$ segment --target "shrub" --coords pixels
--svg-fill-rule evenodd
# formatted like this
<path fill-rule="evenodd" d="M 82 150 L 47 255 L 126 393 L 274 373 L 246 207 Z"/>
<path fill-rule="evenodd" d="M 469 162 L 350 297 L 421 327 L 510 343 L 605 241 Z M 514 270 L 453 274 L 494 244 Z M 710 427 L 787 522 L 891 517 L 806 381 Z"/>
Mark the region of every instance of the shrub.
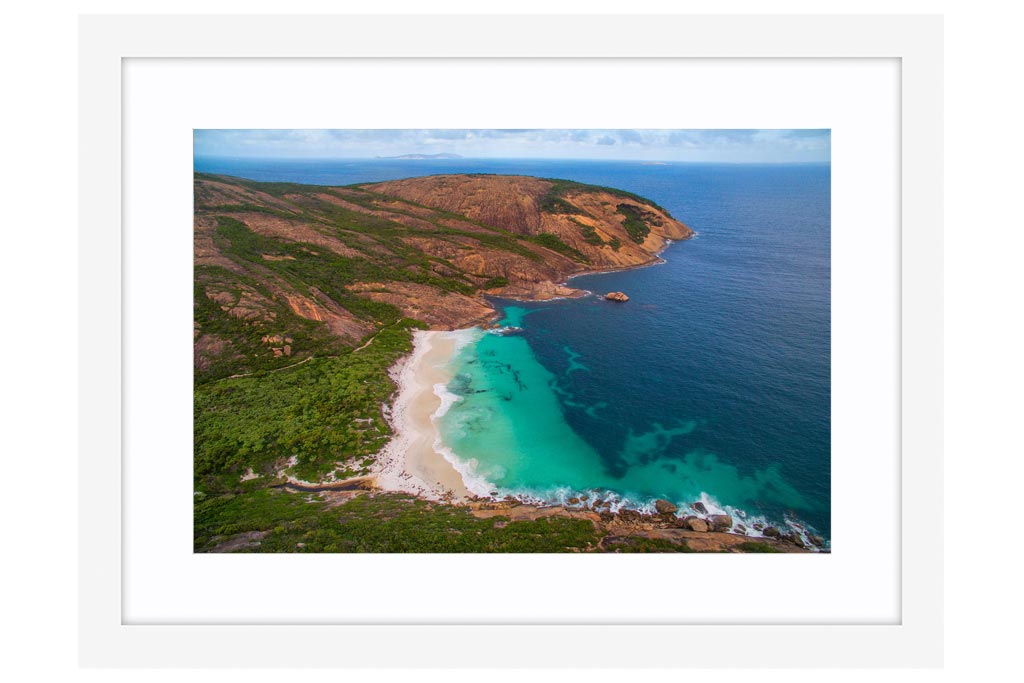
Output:
<path fill-rule="evenodd" d="M 627 204 L 619 204 L 616 211 L 624 216 L 623 227 L 634 242 L 643 243 L 650 232 L 650 228 L 645 221 L 644 212 L 633 205 Z"/>
<path fill-rule="evenodd" d="M 556 235 L 552 233 L 545 233 L 547 232 L 525 238 L 530 241 L 562 254 L 576 261 L 584 263 L 589 263 L 590 259 L 574 248 L 569 246 Z"/>
<path fill-rule="evenodd" d="M 507 278 L 499 276 L 500 277 L 494 277 L 486 281 L 481 287 L 482 289 L 487 290 L 496 289 L 508 286 L 509 282 Z"/>

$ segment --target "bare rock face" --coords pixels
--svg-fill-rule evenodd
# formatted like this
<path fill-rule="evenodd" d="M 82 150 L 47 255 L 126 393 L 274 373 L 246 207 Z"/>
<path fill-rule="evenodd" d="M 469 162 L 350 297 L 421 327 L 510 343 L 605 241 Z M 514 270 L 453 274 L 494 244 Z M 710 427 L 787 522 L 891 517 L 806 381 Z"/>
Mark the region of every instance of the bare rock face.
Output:
<path fill-rule="evenodd" d="M 623 302 L 629 301 L 629 297 L 625 293 L 616 291 L 618 292 L 610 292 L 606 294 L 605 298 L 610 301 Z"/>
<path fill-rule="evenodd" d="M 790 533 L 783 536 L 783 540 L 785 540 L 799 547 L 805 547 L 805 543 L 799 534 L 795 533 Z"/>
<path fill-rule="evenodd" d="M 730 529 L 733 523 L 731 516 L 727 515 L 712 515 L 709 520 L 715 531 L 722 531 Z"/>
<path fill-rule="evenodd" d="M 690 505 L 696 511 L 701 514 L 707 514 L 707 510 L 702 502 L 696 502 Z"/>
<path fill-rule="evenodd" d="M 677 506 L 666 500 L 660 499 L 654 501 L 655 508 L 659 514 L 669 514 L 674 513 L 678 510 Z"/>
<path fill-rule="evenodd" d="M 709 531 L 709 525 L 705 520 L 695 517 L 688 517 L 685 521 L 686 527 L 693 531 L 700 532 L 705 532 Z"/>
<path fill-rule="evenodd" d="M 639 522 L 641 519 L 640 513 L 634 510 L 627 509 L 619 510 L 618 516 L 621 521 L 631 523 Z"/>

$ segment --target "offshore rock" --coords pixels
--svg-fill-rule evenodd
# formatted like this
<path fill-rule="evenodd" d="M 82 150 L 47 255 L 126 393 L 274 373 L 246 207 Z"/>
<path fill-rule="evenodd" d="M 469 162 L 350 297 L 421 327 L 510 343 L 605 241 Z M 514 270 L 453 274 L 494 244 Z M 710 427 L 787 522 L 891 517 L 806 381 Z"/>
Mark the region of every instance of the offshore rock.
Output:
<path fill-rule="evenodd" d="M 669 501 L 661 499 L 656 499 L 654 503 L 655 508 L 659 514 L 666 514 L 675 513 L 678 509 L 678 507 Z"/>
<path fill-rule="evenodd" d="M 625 302 L 629 301 L 629 297 L 625 293 L 616 291 L 618 292 L 611 292 L 607 293 L 605 297 L 607 300 L 619 302 Z"/>

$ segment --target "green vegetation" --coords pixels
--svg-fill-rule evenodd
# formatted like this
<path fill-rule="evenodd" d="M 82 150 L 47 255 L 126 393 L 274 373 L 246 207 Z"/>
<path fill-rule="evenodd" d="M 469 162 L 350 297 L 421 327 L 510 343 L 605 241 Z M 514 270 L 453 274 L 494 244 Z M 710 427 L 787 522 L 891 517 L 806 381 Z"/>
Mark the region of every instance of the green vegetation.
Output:
<path fill-rule="evenodd" d="M 496 289 L 508 286 L 509 282 L 507 278 L 499 276 L 487 280 L 481 287 L 482 290 L 489 290 Z"/>
<path fill-rule="evenodd" d="M 539 200 L 539 209 L 544 212 L 557 214 L 576 215 L 587 215 L 585 211 L 567 201 L 557 194 L 550 191 Z"/>
<path fill-rule="evenodd" d="M 580 221 L 574 218 L 569 219 L 580 227 L 585 243 L 595 246 L 603 246 L 605 243 L 597 233 L 595 228 Z"/>
<path fill-rule="evenodd" d="M 524 238 L 530 241 L 564 255 L 580 263 L 590 263 L 590 259 L 585 255 L 576 249 L 568 245 L 560 239 L 556 234 L 543 232 L 537 235 Z"/>
<path fill-rule="evenodd" d="M 223 252 L 237 256 L 247 261 L 275 270 L 298 288 L 309 293 L 311 285 L 357 315 L 347 304 L 350 296 L 345 287 L 358 282 L 403 281 L 430 285 L 442 290 L 470 294 L 474 291 L 472 286 L 460 280 L 438 276 L 431 271 L 429 259 L 421 255 L 415 260 L 407 258 L 397 264 L 413 267 L 397 267 L 378 263 L 365 258 L 345 257 L 316 245 L 300 242 L 285 242 L 264 237 L 250 230 L 244 223 L 229 217 L 217 216 L 217 235 L 223 239 L 220 245 Z M 400 314 L 396 308 L 384 309 L 377 307 L 367 315 L 386 315 L 386 322 L 394 322 Z M 268 261 L 264 256 L 287 257 Z"/>
<path fill-rule="evenodd" d="M 360 494 L 337 506 L 329 507 L 322 501 L 304 494 L 265 489 L 204 498 L 195 503 L 194 551 L 201 552 L 215 548 L 217 543 L 246 532 L 265 532 L 257 546 L 243 548 L 248 552 L 437 552 L 454 553 L 477 552 L 560 552 L 595 548 L 598 538 L 590 521 L 564 518 L 544 518 L 536 520 L 510 521 L 508 517 L 476 518 L 467 509 L 432 503 L 398 494 Z"/>
<path fill-rule="evenodd" d="M 614 251 L 618 251 L 621 247 L 621 242 L 618 237 L 614 237 L 607 243 Z"/>
<path fill-rule="evenodd" d="M 624 216 L 623 227 L 634 242 L 643 243 L 650 232 L 650 228 L 645 220 L 643 212 L 632 205 L 626 204 L 619 204 L 616 211 Z"/>
<path fill-rule="evenodd" d="M 552 186 L 543 200 L 547 202 L 549 197 L 554 198 L 564 197 L 568 193 L 574 191 L 597 191 L 606 193 L 619 198 L 632 200 L 651 207 L 663 213 L 668 213 L 665 209 L 649 199 L 640 196 L 620 189 L 602 186 L 591 185 L 562 179 L 544 178 L 547 182 L 551 182 Z M 577 213 L 586 214 L 582 210 Z"/>
<path fill-rule="evenodd" d="M 769 544 L 764 542 L 752 541 L 747 541 L 735 546 L 744 553 L 778 553 L 782 552 Z"/>
<path fill-rule="evenodd" d="M 206 207 L 206 210 L 210 212 L 239 213 L 258 213 L 285 218 L 294 218 L 299 215 L 294 212 L 287 211 L 264 206 L 245 203 L 247 204 L 224 204 Z"/>
<path fill-rule="evenodd" d="M 628 553 L 663 553 L 667 552 L 682 553 L 695 552 L 684 542 L 674 543 L 664 539 L 651 538 L 638 536 L 630 536 L 626 537 L 617 537 L 606 540 L 602 545 L 607 552 Z"/>
<path fill-rule="evenodd" d="M 301 184 L 282 182 L 261 182 L 233 176 L 223 176 L 200 172 L 194 172 L 195 179 L 217 182 L 227 182 L 279 198 L 287 194 L 301 194 L 309 191 L 311 186 Z"/>
<path fill-rule="evenodd" d="M 545 179 L 553 184 L 541 201 L 542 209 L 555 213 L 587 215 L 585 211 L 578 209 L 563 198 L 569 193 L 575 191 L 601 191 L 622 199 L 628 199 L 667 214 L 665 209 L 652 201 L 629 192 L 609 187 L 595 186 L 559 179 Z M 616 210 L 625 217 L 623 226 L 633 241 L 641 244 L 650 232 L 649 222 L 660 225 L 660 219 L 652 213 L 630 204 L 620 203 Z M 599 245 L 603 243 L 591 227 L 589 232 L 585 230 L 584 237 L 588 244 Z M 616 252 L 622 245 L 616 238 L 608 243 Z M 576 221 L 580 226 L 588 227 Z"/>
<path fill-rule="evenodd" d="M 379 331 L 365 348 L 333 358 L 315 358 L 291 368 L 198 385 L 194 389 L 194 489 L 208 493 L 230 490 L 249 467 L 256 473 L 269 475 L 291 457 L 298 459 L 293 472 L 302 479 L 315 481 L 336 470 L 342 477 L 359 473 L 367 460 L 385 444 L 391 432 L 380 410 L 396 388 L 386 371 L 398 358 L 412 350 L 410 329 L 423 326 L 415 321 L 403 319 Z M 347 469 L 337 463 L 349 463 Z"/>
<path fill-rule="evenodd" d="M 221 269 L 214 267 L 202 267 L 195 270 L 202 273 L 204 284 L 196 283 L 194 297 L 194 320 L 203 333 L 224 346 L 225 352 L 210 357 L 204 365 L 195 369 L 194 380 L 197 385 L 238 374 L 263 371 L 284 367 L 314 354 L 335 355 L 347 349 L 318 322 L 304 319 L 294 314 L 286 304 L 273 301 L 275 318 L 246 320 L 230 315 L 205 294 L 204 287 L 214 287 L 237 299 L 243 295 L 254 292 L 271 300 L 272 295 L 256 283 L 224 277 Z M 262 338 L 277 334 L 286 329 L 292 353 L 288 356 L 275 356 Z"/>

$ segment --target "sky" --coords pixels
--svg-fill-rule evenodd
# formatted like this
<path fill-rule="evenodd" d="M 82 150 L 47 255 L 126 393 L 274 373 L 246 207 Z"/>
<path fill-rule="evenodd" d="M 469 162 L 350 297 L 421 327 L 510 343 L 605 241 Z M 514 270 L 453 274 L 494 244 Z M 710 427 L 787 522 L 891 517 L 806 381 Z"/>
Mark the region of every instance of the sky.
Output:
<path fill-rule="evenodd" d="M 830 162 L 830 129 L 701 129 L 658 130 L 654 129 L 265 129 L 195 129 L 194 134 L 194 154 L 198 157 L 228 157 L 298 159 L 336 159 L 369 158 L 415 154 L 455 153 L 468 158 L 528 158 L 763 163 Z"/>

